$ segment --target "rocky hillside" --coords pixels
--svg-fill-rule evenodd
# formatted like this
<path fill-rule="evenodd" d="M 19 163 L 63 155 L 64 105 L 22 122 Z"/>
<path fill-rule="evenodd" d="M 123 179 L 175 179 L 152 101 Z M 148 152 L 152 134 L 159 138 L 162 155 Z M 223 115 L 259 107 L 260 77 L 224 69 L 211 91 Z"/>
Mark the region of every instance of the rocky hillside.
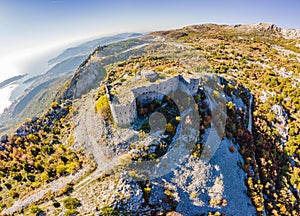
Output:
<path fill-rule="evenodd" d="M 38 118 L 29 119 L 10 136 L 3 136 L 1 140 L 0 189 L 2 215 L 164 215 L 295 215 L 299 213 L 300 187 L 299 149 L 300 137 L 300 88 L 300 41 L 298 31 L 281 29 L 272 24 L 238 25 L 234 26 L 206 24 L 190 26 L 176 30 L 155 32 L 133 39 L 99 47 L 85 60 L 56 95 L 57 100 L 46 113 Z M 137 104 L 136 116 L 129 127 L 120 127 L 114 121 L 110 104 L 112 100 L 127 101 L 132 88 L 156 84 L 173 77 L 189 77 L 188 81 L 179 80 L 184 87 L 193 77 L 202 78 L 196 92 L 191 95 L 184 88 L 176 89 L 161 98 L 152 90 L 146 101 L 138 98 L 132 102 Z M 144 76 L 143 69 L 154 71 Z"/>
<path fill-rule="evenodd" d="M 272 35 L 273 36 L 282 37 L 286 39 L 299 39 L 300 37 L 300 30 L 285 28 L 281 28 L 271 23 L 256 23 L 258 24 L 244 25 L 234 25 L 233 28 L 235 28 L 237 30 L 242 32 L 246 32 L 250 33 L 250 32 L 263 34 L 267 32 L 271 33 Z M 232 28 L 232 26 L 228 27 L 231 28 Z"/>
<path fill-rule="evenodd" d="M 98 46 L 108 44 L 140 36 L 143 34 L 135 33 L 124 33 L 116 35 L 104 37 L 86 42 L 77 46 L 73 47 L 67 49 L 57 56 L 48 61 L 48 66 L 50 68 L 46 71 L 34 71 L 35 75 L 34 77 L 31 70 L 28 74 L 21 75 L 11 78 L 0 83 L 0 89 L 8 86 L 11 84 L 16 84 L 17 88 L 13 91 L 10 100 L 14 102 L 0 115 L 0 135 L 2 135 L 6 132 L 12 132 L 14 128 L 17 125 L 23 122 L 25 118 L 31 118 L 40 115 L 51 105 L 58 91 L 60 91 L 62 86 L 67 82 L 74 73 L 74 72 L 89 56 Z"/>

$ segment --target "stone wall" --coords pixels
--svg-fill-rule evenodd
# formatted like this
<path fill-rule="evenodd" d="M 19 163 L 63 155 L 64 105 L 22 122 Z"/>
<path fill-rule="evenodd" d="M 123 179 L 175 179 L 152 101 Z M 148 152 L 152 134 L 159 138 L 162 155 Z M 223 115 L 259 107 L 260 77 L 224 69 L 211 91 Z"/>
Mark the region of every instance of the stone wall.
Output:
<path fill-rule="evenodd" d="M 109 88 L 106 86 L 105 85 L 106 95 L 108 99 L 112 115 L 114 122 L 116 122 L 119 126 L 123 127 L 130 126 L 130 125 L 134 120 L 134 119 L 137 115 L 137 111 L 136 102 L 134 98 L 133 100 L 128 103 L 124 104 L 120 104 L 112 98 L 110 94 L 109 93 Z"/>
<path fill-rule="evenodd" d="M 154 101 L 154 99 L 159 100 L 163 99 L 164 95 L 169 95 L 170 93 L 171 92 L 177 90 L 179 85 L 179 80 L 175 77 L 174 77 L 160 83 L 156 83 L 146 86 L 142 86 L 132 89 L 132 91 L 134 95 L 135 98 L 138 98 L 139 101 L 143 103 L 145 103 L 150 99 L 152 98 Z"/>
<path fill-rule="evenodd" d="M 127 104 L 110 104 L 111 109 L 113 118 L 114 120 L 119 126 L 124 127 L 130 126 L 130 125 L 134 120 L 137 115 L 137 112 L 136 101 L 134 100 Z"/>
<path fill-rule="evenodd" d="M 190 95 L 195 95 L 197 92 L 200 83 L 200 79 L 191 79 L 188 81 L 179 75 L 158 83 L 153 83 L 153 84 L 136 87 L 132 89 L 128 94 L 129 102 L 125 104 L 118 103 L 118 100 L 111 100 L 108 88 L 107 91 L 107 96 L 109 100 L 113 118 L 116 123 L 121 127 L 125 127 L 129 126 L 134 120 L 137 116 L 137 109 L 136 100 L 143 104 L 150 102 L 154 100 L 162 100 L 165 95 L 170 95 L 170 93 L 179 89 L 185 92 Z"/>

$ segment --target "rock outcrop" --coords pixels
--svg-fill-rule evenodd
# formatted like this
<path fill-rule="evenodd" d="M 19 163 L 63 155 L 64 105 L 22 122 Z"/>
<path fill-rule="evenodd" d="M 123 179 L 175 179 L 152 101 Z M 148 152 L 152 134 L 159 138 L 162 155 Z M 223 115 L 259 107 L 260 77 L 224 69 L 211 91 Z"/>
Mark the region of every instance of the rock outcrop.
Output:
<path fill-rule="evenodd" d="M 104 69 L 98 61 L 98 59 L 97 55 L 98 51 L 97 50 L 89 56 L 86 61 L 82 63 L 82 64 L 76 71 L 71 80 L 69 85 L 66 89 L 62 94 L 60 98 L 61 100 L 70 99 L 75 99 L 80 98 L 83 94 L 87 93 L 92 89 L 98 87 L 99 87 L 99 82 L 105 77 L 106 73 L 105 69 Z"/>

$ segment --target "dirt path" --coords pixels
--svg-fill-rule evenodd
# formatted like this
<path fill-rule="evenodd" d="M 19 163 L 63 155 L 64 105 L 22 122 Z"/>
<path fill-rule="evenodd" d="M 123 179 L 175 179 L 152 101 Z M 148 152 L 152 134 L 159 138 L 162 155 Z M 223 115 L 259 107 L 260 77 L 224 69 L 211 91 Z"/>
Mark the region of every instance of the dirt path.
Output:
<path fill-rule="evenodd" d="M 36 190 L 33 194 L 25 198 L 19 200 L 14 203 L 13 206 L 3 210 L 0 215 L 11 215 L 15 212 L 21 209 L 29 206 L 33 203 L 38 201 L 44 197 L 47 193 L 52 192 L 57 192 L 63 189 L 68 183 L 75 182 L 77 181 L 87 173 L 90 167 L 87 166 L 75 173 L 58 179 L 51 182 L 51 183 L 47 184 L 41 188 Z"/>
<path fill-rule="evenodd" d="M 78 142 L 85 147 L 87 152 L 92 153 L 97 164 L 98 169 L 102 171 L 102 172 L 111 168 L 118 162 L 118 157 L 111 158 L 104 154 L 106 148 L 101 144 L 99 143 L 100 137 L 105 134 L 105 123 L 100 119 L 99 115 L 95 113 L 95 103 L 94 96 L 96 93 L 95 89 L 85 97 L 83 102 L 78 104 L 79 105 L 77 118 L 75 120 L 76 127 L 75 128 L 75 136 L 76 142 Z"/>
<path fill-rule="evenodd" d="M 101 126 L 100 119 L 95 116 L 94 107 L 94 103 L 93 94 L 89 94 L 80 105 L 76 119 L 75 117 L 76 124 L 75 133 L 76 141 L 80 143 L 85 146 L 87 151 L 92 153 L 94 156 L 98 166 L 99 167 L 105 168 L 104 164 L 106 163 L 106 158 L 97 142 L 98 139 L 101 133 L 101 128 L 98 130 L 94 130 L 100 126 Z M 47 193 L 52 192 L 57 192 L 64 188 L 69 183 L 75 183 L 86 174 L 89 170 L 91 166 L 87 166 L 75 173 L 55 180 L 50 183 L 45 185 L 33 192 L 33 194 L 21 199 L 17 201 L 10 207 L 2 211 L 0 215 L 11 215 L 17 211 L 24 208 L 29 206 L 43 198 Z M 89 175 L 76 185 L 75 188 L 81 188 L 101 175 L 101 174 L 104 169 L 96 169 L 93 173 Z"/>

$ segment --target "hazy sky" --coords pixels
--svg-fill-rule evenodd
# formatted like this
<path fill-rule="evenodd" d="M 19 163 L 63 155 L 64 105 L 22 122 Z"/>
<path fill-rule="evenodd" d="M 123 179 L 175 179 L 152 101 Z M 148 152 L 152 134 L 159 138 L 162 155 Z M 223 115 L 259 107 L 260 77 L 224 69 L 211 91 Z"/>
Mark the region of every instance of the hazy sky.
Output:
<path fill-rule="evenodd" d="M 229 24 L 267 22 L 271 22 L 276 24 L 281 27 L 288 27 L 300 29 L 300 1 L 296 0 L 286 1 L 273 0 L 267 1 L 260 0 L 242 1 L 209 0 L 205 1 L 197 0 L 138 0 L 44 0 L 0 0 L 0 59 L 5 55 L 14 54 L 17 52 L 24 53 L 21 56 L 31 52 L 56 46 L 65 43 L 104 34 L 110 34 L 120 32 L 147 31 L 174 28 L 179 28 L 187 25 L 205 23 L 216 23 Z"/>

